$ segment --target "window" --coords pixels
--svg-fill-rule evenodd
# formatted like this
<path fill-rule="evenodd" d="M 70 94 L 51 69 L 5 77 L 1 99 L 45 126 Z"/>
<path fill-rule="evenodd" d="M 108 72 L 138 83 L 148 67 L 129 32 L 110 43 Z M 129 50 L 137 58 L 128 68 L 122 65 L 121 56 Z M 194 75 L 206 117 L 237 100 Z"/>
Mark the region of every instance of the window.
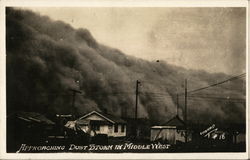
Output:
<path fill-rule="evenodd" d="M 125 127 L 124 123 L 121 127 L 121 132 L 124 132 L 125 131 Z"/>
<path fill-rule="evenodd" d="M 115 124 L 114 128 L 114 132 L 118 132 L 118 124 Z"/>
<path fill-rule="evenodd" d="M 98 131 L 100 131 L 100 125 L 94 125 L 93 128 L 93 130 Z"/>
<path fill-rule="evenodd" d="M 112 129 L 112 125 L 108 125 L 108 129 Z"/>

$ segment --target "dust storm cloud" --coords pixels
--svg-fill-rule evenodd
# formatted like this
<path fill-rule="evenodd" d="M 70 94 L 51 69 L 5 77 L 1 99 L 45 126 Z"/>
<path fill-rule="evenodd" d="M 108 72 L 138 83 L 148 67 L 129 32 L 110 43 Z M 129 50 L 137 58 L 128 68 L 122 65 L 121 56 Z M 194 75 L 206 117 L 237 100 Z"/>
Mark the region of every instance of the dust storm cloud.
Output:
<path fill-rule="evenodd" d="M 52 20 L 48 17 L 39 15 L 30 11 L 22 10 L 11 8 L 7 8 L 6 13 L 7 81 L 7 108 L 8 114 L 18 110 L 33 111 L 52 114 L 59 113 L 73 113 L 80 115 L 93 110 L 102 111 L 105 109 L 110 113 L 120 116 L 125 109 L 128 117 L 134 117 L 135 89 L 135 81 L 140 79 L 141 83 L 139 87 L 139 117 L 146 117 L 155 122 L 159 122 L 166 121 L 171 118 L 176 114 L 176 93 L 184 93 L 183 83 L 186 77 L 188 80 L 188 88 L 193 89 L 198 88 L 230 78 L 232 76 L 222 73 L 211 73 L 201 70 L 197 70 L 187 69 L 170 64 L 166 61 L 154 62 L 138 58 L 128 55 L 117 49 L 98 43 L 88 29 L 83 28 L 75 29 L 72 26 L 61 21 L 56 21 Z M 233 97 L 240 99 L 245 99 L 245 79 L 243 78 L 200 92 L 205 95 L 220 96 L 221 99 L 212 99 L 190 98 L 188 104 L 189 120 L 207 123 L 214 122 L 232 122 L 245 123 L 245 103 L 236 101 L 227 101 L 221 98 Z M 75 100 L 75 108 L 72 108 L 72 93 L 70 89 L 82 90 L 82 94 L 77 94 Z M 180 96 L 179 116 L 182 116 L 183 100 L 184 96 Z M 231 49 L 238 51 L 237 47 Z"/>

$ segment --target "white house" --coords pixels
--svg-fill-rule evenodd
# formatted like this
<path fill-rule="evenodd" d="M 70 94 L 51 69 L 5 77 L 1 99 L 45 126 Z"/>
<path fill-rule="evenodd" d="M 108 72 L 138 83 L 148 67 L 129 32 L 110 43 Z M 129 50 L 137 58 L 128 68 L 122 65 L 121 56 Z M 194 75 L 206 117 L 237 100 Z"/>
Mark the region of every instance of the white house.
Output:
<path fill-rule="evenodd" d="M 77 126 L 79 126 L 81 130 L 90 133 L 91 136 L 93 136 L 97 134 L 107 134 L 108 137 L 125 137 L 126 135 L 126 122 L 122 119 L 106 113 L 102 113 L 95 111 L 93 111 L 81 117 L 77 120 L 76 121 Z"/>
<path fill-rule="evenodd" d="M 175 117 L 169 120 L 169 121 L 162 125 L 158 126 L 152 126 L 151 129 L 151 133 L 150 140 L 153 141 L 161 140 L 166 141 L 170 144 L 175 144 L 179 141 L 180 142 L 185 142 L 185 124 L 183 120 L 182 120 L 177 116 L 175 116 Z M 191 141 L 191 134 L 188 134 L 188 141 Z"/>

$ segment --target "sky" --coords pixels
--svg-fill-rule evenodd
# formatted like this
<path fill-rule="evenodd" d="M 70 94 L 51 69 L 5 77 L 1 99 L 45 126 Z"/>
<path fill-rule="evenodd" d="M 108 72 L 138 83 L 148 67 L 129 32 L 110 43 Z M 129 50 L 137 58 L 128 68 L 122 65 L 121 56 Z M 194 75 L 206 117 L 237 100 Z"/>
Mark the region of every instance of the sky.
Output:
<path fill-rule="evenodd" d="M 246 8 L 225 8 L 221 7 L 205 8 L 168 8 L 164 7 L 153 8 L 119 7 L 110 8 L 106 7 L 88 8 L 79 7 L 69 8 L 35 7 L 27 9 L 33 10 L 41 15 L 46 15 L 55 20 L 61 20 L 69 24 L 75 28 L 84 28 L 88 29 L 96 40 L 100 43 L 120 50 L 126 54 L 152 61 L 159 60 L 164 60 L 171 64 L 189 69 L 204 70 L 212 73 L 217 72 L 221 72 L 232 75 L 237 75 L 245 72 L 246 64 Z"/>

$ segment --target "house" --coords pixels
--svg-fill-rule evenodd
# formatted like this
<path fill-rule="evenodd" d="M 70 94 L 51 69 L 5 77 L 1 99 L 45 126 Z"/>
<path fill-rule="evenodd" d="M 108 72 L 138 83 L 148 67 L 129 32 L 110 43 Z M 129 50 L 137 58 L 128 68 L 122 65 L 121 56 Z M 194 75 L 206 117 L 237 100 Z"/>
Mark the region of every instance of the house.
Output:
<path fill-rule="evenodd" d="M 153 126 L 151 127 L 151 131 L 150 140 L 153 141 L 162 141 L 166 142 L 170 144 L 175 144 L 179 142 L 185 142 L 185 131 L 186 133 L 185 125 L 184 121 L 180 119 L 178 115 L 168 121 L 164 124 L 159 126 Z M 190 141 L 191 141 L 192 136 L 189 133 L 188 136 L 187 140 Z"/>
<path fill-rule="evenodd" d="M 95 111 L 91 111 L 93 112 L 88 113 L 76 120 L 76 127 L 78 127 L 86 133 L 90 133 L 91 136 L 95 136 L 97 134 L 105 134 L 109 137 L 125 137 L 126 135 L 126 122 L 122 119 L 106 113 L 102 113 Z"/>
<path fill-rule="evenodd" d="M 245 144 L 246 142 L 246 125 L 244 124 L 238 124 L 234 123 L 236 124 L 232 124 L 228 127 L 227 132 L 231 135 L 230 139 L 231 143 L 236 144 L 242 143 Z"/>
<path fill-rule="evenodd" d="M 12 113 L 13 114 L 7 116 L 7 151 L 10 152 L 15 152 L 19 148 L 22 143 L 27 144 L 32 144 L 36 145 L 37 144 L 44 143 L 46 139 L 50 132 L 52 132 L 54 127 L 55 127 L 55 123 L 49 119 L 44 115 L 36 112 L 30 112 L 18 111 L 20 112 Z"/>
<path fill-rule="evenodd" d="M 43 115 L 39 113 L 35 112 L 29 112 L 19 111 L 21 112 L 16 112 L 16 113 L 11 115 L 8 120 L 13 120 L 15 122 L 16 126 L 16 127 L 33 128 L 40 129 L 42 128 L 47 129 L 51 129 L 56 124 L 49 119 Z"/>

